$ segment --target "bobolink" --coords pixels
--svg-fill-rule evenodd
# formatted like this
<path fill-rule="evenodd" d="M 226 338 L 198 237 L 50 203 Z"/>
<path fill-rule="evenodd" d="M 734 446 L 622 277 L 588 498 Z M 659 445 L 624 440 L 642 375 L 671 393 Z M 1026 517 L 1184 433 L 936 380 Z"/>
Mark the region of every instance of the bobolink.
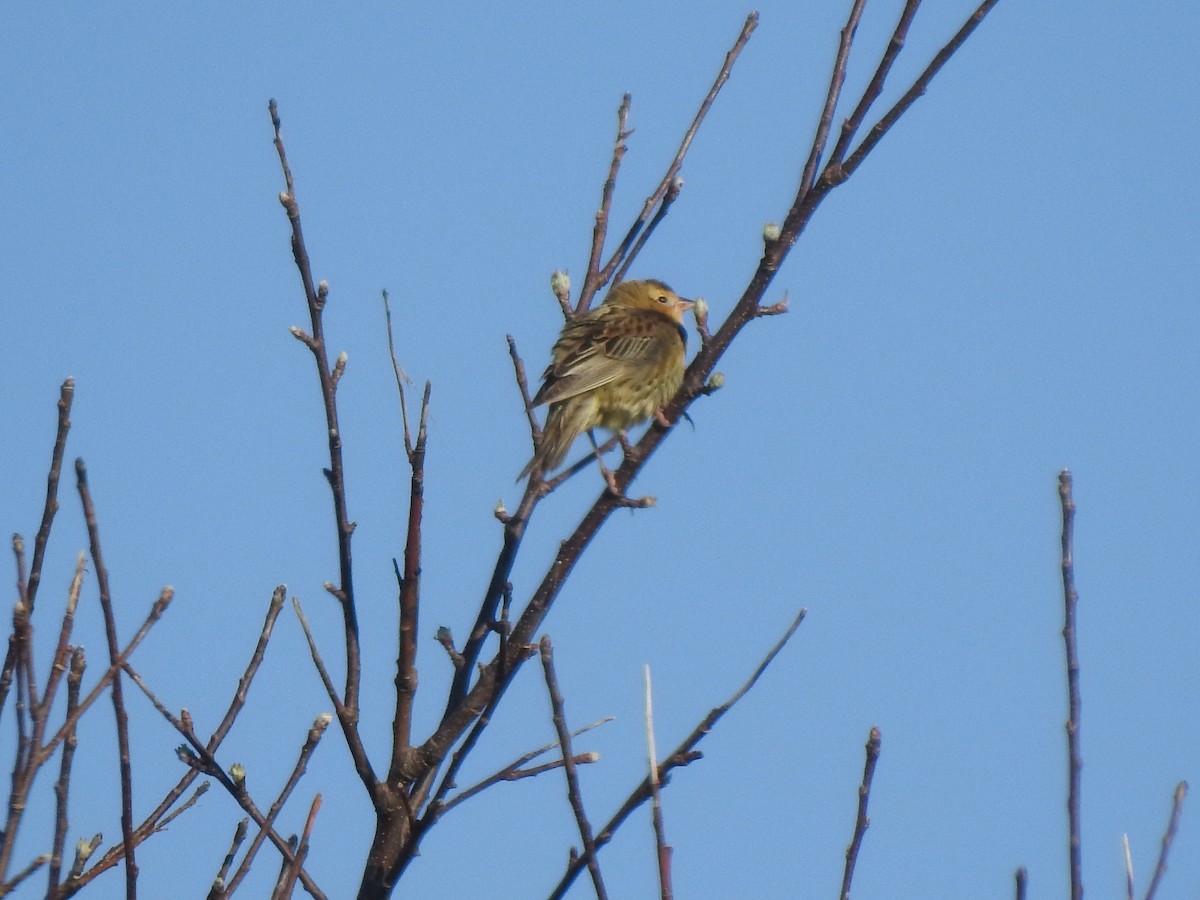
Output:
<path fill-rule="evenodd" d="M 676 394 L 683 380 L 686 334 L 681 317 L 695 305 L 681 298 L 660 280 L 625 281 L 612 288 L 602 304 L 566 323 L 552 351 L 552 359 L 543 376 L 543 383 L 533 400 L 533 406 L 550 404 L 540 446 L 519 477 L 535 471 L 548 472 L 560 465 L 576 437 L 598 426 L 620 433 L 650 418 Z"/>

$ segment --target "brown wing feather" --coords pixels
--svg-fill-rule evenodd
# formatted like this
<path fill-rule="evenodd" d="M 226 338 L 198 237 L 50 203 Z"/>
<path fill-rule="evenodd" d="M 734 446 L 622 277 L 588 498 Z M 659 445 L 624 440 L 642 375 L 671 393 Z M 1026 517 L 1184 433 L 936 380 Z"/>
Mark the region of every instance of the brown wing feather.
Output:
<path fill-rule="evenodd" d="M 678 339 L 671 329 L 663 329 L 662 315 L 651 310 L 621 309 L 621 321 L 611 321 L 606 308 L 601 306 L 594 314 L 575 321 L 565 329 L 553 352 L 554 360 L 544 374 L 544 382 L 533 401 L 534 406 L 557 402 L 600 387 L 619 377 L 628 376 L 636 377 L 641 370 L 652 371 L 671 348 L 671 341 Z"/>

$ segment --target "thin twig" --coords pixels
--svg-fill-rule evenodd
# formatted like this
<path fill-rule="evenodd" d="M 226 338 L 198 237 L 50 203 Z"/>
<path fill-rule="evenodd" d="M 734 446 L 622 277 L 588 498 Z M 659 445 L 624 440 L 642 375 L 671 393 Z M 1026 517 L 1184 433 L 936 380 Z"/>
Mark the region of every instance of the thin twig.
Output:
<path fill-rule="evenodd" d="M 836 164 L 842 161 L 849 145 L 862 123 L 868 111 L 882 92 L 887 77 L 895 60 L 904 46 L 908 30 L 922 0 L 906 0 L 905 6 L 889 44 L 870 83 L 869 83 L 853 113 L 844 121 L 838 141 L 830 156 L 830 161 Z"/>
<path fill-rule="evenodd" d="M 601 205 L 596 214 L 586 276 L 576 313 L 584 311 L 603 282 L 600 278 L 600 261 L 606 241 L 609 218 L 617 176 L 626 148 L 625 140 L 631 132 L 626 130 L 632 95 L 625 93 L 619 106 L 617 116 L 617 130 L 608 174 L 602 190 Z"/>
<path fill-rule="evenodd" d="M 294 258 L 302 283 L 309 312 L 311 335 L 305 342 L 314 356 L 325 414 L 330 464 L 325 473 L 332 493 L 339 564 L 339 585 L 331 591 L 338 599 L 342 608 L 346 659 L 346 675 L 342 701 L 345 709 L 337 715 L 357 772 L 373 802 L 378 801 L 377 780 L 366 753 L 361 751 L 361 739 L 358 732 L 361 655 L 354 588 L 351 543 L 354 525 L 348 514 L 341 433 L 336 400 L 336 379 L 329 365 L 323 325 L 323 312 L 328 298 L 328 284 L 315 284 L 309 255 L 304 240 L 294 182 L 281 134 L 281 123 L 276 103 L 272 98 L 268 105 L 274 131 L 274 141 L 287 189 L 279 195 L 292 229 L 291 244 Z"/>
<path fill-rule="evenodd" d="M 1161 840 L 1160 852 L 1153 875 L 1144 900 L 1154 900 L 1160 882 L 1167 869 L 1167 859 L 1175 836 L 1182 807 L 1187 791 L 1188 786 L 1186 781 L 1181 781 L 1174 790 L 1172 808 L 1168 824 Z"/>
<path fill-rule="evenodd" d="M 132 804 L 132 776 L 128 727 L 128 716 L 124 705 L 122 680 L 118 671 L 113 677 L 110 688 L 116 723 L 119 757 L 119 771 L 121 787 L 121 833 L 125 847 L 126 899 L 136 899 L 138 868 L 136 864 L 133 837 Z M 120 665 L 122 655 L 119 647 L 107 573 L 101 550 L 97 520 L 93 502 L 88 485 L 86 466 L 80 457 L 75 464 L 78 490 L 82 501 L 92 558 L 99 589 L 99 599 L 103 616 L 111 666 Z"/>
<path fill-rule="evenodd" d="M 725 57 L 721 68 L 682 139 L 676 154 L 655 191 L 648 196 L 639 215 L 630 228 L 622 242 L 602 269 L 593 276 L 593 267 L 589 266 L 588 277 L 576 308 L 578 312 L 587 309 L 599 288 L 605 284 L 623 262 L 627 268 L 643 244 L 635 244 L 640 232 L 650 219 L 653 211 L 661 205 L 668 206 L 664 199 L 672 192 L 677 195 L 681 186 L 677 181 L 679 171 L 695 137 L 717 96 L 730 76 L 734 65 L 758 24 L 758 12 L 751 12 L 747 17 L 737 38 Z"/>
<path fill-rule="evenodd" d="M 560 744 L 556 741 L 522 755 L 501 769 L 469 788 L 465 789 L 446 801 L 442 808 L 443 815 L 451 809 L 491 786 L 504 782 L 512 782 L 539 775 L 564 766 L 563 759 L 551 760 L 544 764 L 529 768 L 522 768 L 534 759 L 550 750 L 558 748 Z M 599 754 L 593 752 L 574 754 L 573 758 L 576 765 L 595 763 L 599 760 Z M 612 721 L 614 717 L 610 716 L 571 732 L 572 738 L 577 737 L 595 728 Z"/>
<path fill-rule="evenodd" d="M 224 858 L 207 897 L 207 900 L 220 900 L 227 895 L 225 888 L 228 872 L 237 853 L 246 837 L 248 830 L 249 818 L 242 818 L 236 827 L 229 850 Z"/>
<path fill-rule="evenodd" d="M 316 719 L 307 734 L 297 760 L 289 777 L 276 799 L 269 809 L 235 874 L 229 883 L 227 894 L 231 895 L 245 878 L 263 842 L 272 832 L 275 821 L 300 779 L 306 772 L 308 763 L 330 722 L 330 715 L 324 714 Z M 290 864 L 297 867 L 303 865 L 298 851 Z"/>
<path fill-rule="evenodd" d="M 411 379 L 399 364 L 394 347 L 392 320 L 388 290 L 382 290 L 382 297 L 385 313 L 385 322 L 388 350 L 393 369 L 401 409 L 404 441 L 406 453 L 411 463 L 413 450 L 410 427 L 407 409 L 405 385 L 412 383 Z"/>
<path fill-rule="evenodd" d="M 1061 562 L 1064 603 L 1064 626 L 1062 632 L 1064 641 L 1068 695 L 1068 718 L 1066 724 L 1068 755 L 1068 793 L 1067 804 L 1069 831 L 1069 868 L 1072 900 L 1081 900 L 1083 893 L 1081 866 L 1080 790 L 1082 764 L 1079 739 L 1080 709 L 1079 665 L 1076 635 L 1076 612 L 1078 596 L 1075 586 L 1073 564 L 1073 528 L 1075 509 L 1072 493 L 1072 476 L 1068 469 L 1063 469 L 1058 476 L 1058 488 L 1062 513 Z"/>
<path fill-rule="evenodd" d="M 867 812 L 871 785 L 881 746 L 881 735 L 878 727 L 872 727 L 865 749 L 865 761 L 863 778 L 858 793 L 858 805 L 854 832 L 845 854 L 845 865 L 840 900 L 849 900 L 852 880 L 858 854 L 866 831 L 869 826 L 869 819 Z"/>
<path fill-rule="evenodd" d="M 1028 875 L 1026 867 L 1020 867 L 1016 870 L 1015 879 L 1016 900 L 1026 900 L 1026 895 Z"/>
<path fill-rule="evenodd" d="M 846 23 L 840 33 L 839 47 L 832 67 L 829 87 L 811 148 L 801 176 L 800 193 L 805 195 L 810 190 L 815 180 L 817 169 L 826 146 L 829 132 L 833 117 L 845 79 L 847 64 L 855 33 L 861 17 L 866 0 L 854 0 Z"/>
<path fill-rule="evenodd" d="M 711 710 L 675 750 L 658 765 L 657 772 L 660 783 L 665 783 L 667 774 L 676 768 L 688 765 L 702 755 L 693 749 L 715 726 L 720 719 L 749 692 L 796 631 L 808 612 L 802 608 L 782 636 L 761 661 L 748 680 L 725 702 Z M 609 842 L 615 832 L 631 813 L 652 796 L 650 782 L 648 776 L 630 794 L 619 809 L 594 839 L 598 850 Z M 549 897 L 561 899 L 587 862 L 585 854 L 570 861 L 566 871 Z"/>
<path fill-rule="evenodd" d="M 671 864 L 673 848 L 667 843 L 662 812 L 660 784 L 658 774 L 658 762 L 655 740 L 652 690 L 650 667 L 647 664 L 644 668 L 644 690 L 645 724 L 648 764 L 648 777 L 651 793 L 652 824 L 655 841 L 661 900 L 669 900 L 673 897 Z"/>
<path fill-rule="evenodd" d="M 62 855 L 69 826 L 68 811 L 68 799 L 73 760 L 78 741 L 73 729 L 64 740 L 60 761 L 59 777 L 54 787 L 56 803 L 55 828 L 48 877 L 48 896 L 55 896 L 58 889 L 62 860 Z M 86 666 L 86 658 L 83 648 L 76 648 L 71 655 L 70 668 L 67 677 L 67 712 L 68 716 L 78 707 L 82 677 Z"/>
<path fill-rule="evenodd" d="M 592 827 L 584 808 L 571 746 L 571 736 L 566 722 L 564 702 L 554 666 L 553 649 L 549 636 L 543 636 L 539 643 L 540 656 L 552 710 L 552 721 L 556 731 L 561 749 L 569 803 L 574 814 L 588 863 L 587 863 L 597 900 L 606 900 L 607 894 L 599 867 Z"/>
<path fill-rule="evenodd" d="M 74 383 L 72 378 L 67 378 L 60 389 L 60 398 L 58 402 L 58 425 L 47 482 L 47 493 L 41 522 L 34 543 L 34 552 L 28 576 L 19 578 L 21 598 L 30 616 L 33 610 L 40 580 L 45 550 L 54 517 L 59 507 L 57 495 L 70 420 L 69 416 L 74 393 Z M 4 709 L 17 661 L 15 644 L 10 641 L 0 673 L 0 714 Z"/>
<path fill-rule="evenodd" d="M 909 89 L 891 109 L 879 120 L 845 162 L 838 167 L 846 178 L 853 173 L 874 147 L 915 101 L 926 93 L 929 84 L 943 66 L 960 47 L 999 0 L 984 0 L 948 42 L 935 56 Z"/>

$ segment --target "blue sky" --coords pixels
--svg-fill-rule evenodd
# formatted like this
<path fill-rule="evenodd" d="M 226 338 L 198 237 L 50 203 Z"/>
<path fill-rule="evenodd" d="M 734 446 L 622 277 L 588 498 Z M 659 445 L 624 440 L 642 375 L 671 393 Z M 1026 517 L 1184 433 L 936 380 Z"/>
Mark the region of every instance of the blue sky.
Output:
<path fill-rule="evenodd" d="M 1032 897 L 1065 892 L 1065 756 L 1056 472 L 1075 472 L 1083 695 L 1084 875 L 1090 897 L 1122 894 L 1121 834 L 1129 834 L 1140 890 L 1147 885 L 1175 783 L 1198 778 L 1200 446 L 1200 184 L 1196 6 L 1002 2 L 904 120 L 820 210 L 771 287 L 792 312 L 750 325 L 720 364 L 728 386 L 699 401 L 634 485 L 659 507 L 612 517 L 547 620 L 572 725 L 618 717 L 579 745 L 603 756 L 580 776 L 593 821 L 603 821 L 642 775 L 641 669 L 654 670 L 659 748 L 671 747 L 738 686 L 802 605 L 810 617 L 761 683 L 703 744 L 705 759 L 674 776 L 664 810 L 681 898 L 836 894 L 869 727 L 884 737 L 855 897 L 1010 897 L 1013 869 L 1029 866 Z M 433 629 L 469 630 L 500 541 L 492 507 L 520 498 L 512 479 L 531 451 L 503 336 L 513 334 L 531 371 L 540 371 L 562 319 L 546 284 L 555 267 L 581 278 L 621 93 L 632 92 L 631 136 L 612 217 L 619 234 L 655 185 L 749 8 L 726 3 L 356 5 L 8 5 L 0 16 L 0 275 L 4 288 L 0 527 L 33 537 L 40 514 L 59 383 L 77 379 L 69 456 L 87 459 L 123 636 L 131 633 L 165 583 L 177 600 L 134 660 L 165 702 L 211 731 L 237 683 L 275 584 L 303 602 L 330 662 L 339 660 L 338 615 L 320 585 L 337 576 L 319 403 L 309 355 L 287 332 L 307 317 L 290 253 L 266 102 L 278 98 L 316 276 L 330 281 L 329 344 L 350 356 L 341 394 L 365 661 L 363 730 L 378 766 L 385 757 L 396 642 L 392 558 L 401 552 L 407 479 L 378 291 L 392 293 L 400 359 L 416 380 L 432 380 L 418 728 L 435 722 L 450 672 Z M 682 197 L 630 274 L 664 279 L 723 318 L 758 263 L 763 223 L 783 218 L 807 151 L 848 3 L 761 2 L 761 23 L 686 161 Z M 555 882 L 576 834 L 558 774 L 490 790 L 443 821 L 407 877 L 410 896 L 541 897 Z M 291 611 L 284 611 L 248 708 L 220 758 L 243 763 L 262 806 L 275 795 L 313 718 L 329 708 Z M 330 730 L 281 828 L 298 830 L 312 793 L 323 792 L 309 868 L 331 897 L 351 894 L 373 823 L 337 733 Z M 198 895 L 213 877 L 240 811 L 216 790 L 139 853 L 144 896 Z M 530 665 L 460 781 L 467 785 L 554 736 L 540 673 Z M 99 706 L 82 734 L 71 835 L 119 835 L 109 712 Z M 517 600 L 527 595 L 600 486 L 584 475 L 539 508 L 513 576 Z M 173 731 L 137 696 L 131 698 L 137 812 L 150 809 L 179 772 Z M 87 544 L 72 482 L 67 482 L 38 603 L 43 662 L 75 554 Z M 973 7 L 959 0 L 927 0 L 882 102 L 893 101 Z M 649 816 L 638 817 L 601 856 L 613 896 L 654 895 Z M 848 75 L 847 96 L 864 87 L 899 12 L 898 2 L 869 5 Z M 1200 884 L 1194 808 L 1186 808 L 1163 897 L 1182 896 Z M 104 653 L 94 583 L 87 583 L 78 633 L 97 671 Z M 265 853 L 245 893 L 261 897 L 276 865 Z M 36 819 L 17 864 L 40 851 L 49 823 Z M 115 872 L 93 895 L 121 895 Z"/>

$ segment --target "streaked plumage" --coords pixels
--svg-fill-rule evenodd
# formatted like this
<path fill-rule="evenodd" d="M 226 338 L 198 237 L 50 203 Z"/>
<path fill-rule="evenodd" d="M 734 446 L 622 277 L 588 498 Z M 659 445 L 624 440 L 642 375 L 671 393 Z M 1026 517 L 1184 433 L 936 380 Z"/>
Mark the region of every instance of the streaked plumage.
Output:
<path fill-rule="evenodd" d="M 549 404 L 540 450 L 522 472 L 520 478 L 536 469 L 547 473 L 560 465 L 577 436 L 598 426 L 621 432 L 651 418 L 678 390 L 683 380 L 686 336 L 681 317 L 695 304 L 678 296 L 661 280 L 626 281 L 613 287 L 601 305 L 566 323 L 552 351 L 552 360 L 543 376 L 543 383 L 533 400 L 534 406 Z"/>

